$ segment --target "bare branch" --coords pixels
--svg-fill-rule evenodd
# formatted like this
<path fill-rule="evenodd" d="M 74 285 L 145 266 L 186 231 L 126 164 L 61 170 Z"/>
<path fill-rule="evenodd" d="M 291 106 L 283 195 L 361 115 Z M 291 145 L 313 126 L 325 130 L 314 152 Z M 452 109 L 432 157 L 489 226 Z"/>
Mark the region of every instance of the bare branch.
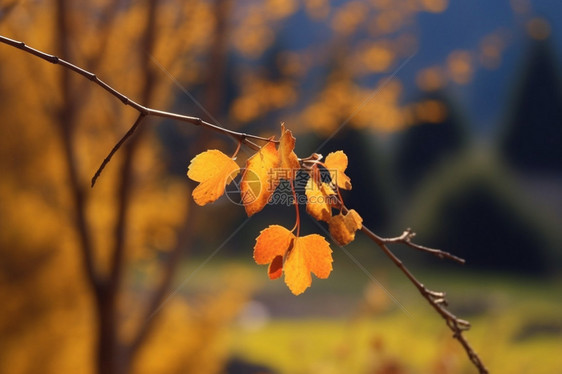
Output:
<path fill-rule="evenodd" d="M 447 309 L 448 303 L 445 297 L 445 293 L 430 290 L 423 285 L 408 269 L 398 257 L 388 248 L 388 244 L 398 243 L 406 245 L 410 247 L 436 256 L 442 259 L 449 259 L 464 264 L 465 260 L 447 252 L 422 246 L 412 242 L 415 233 L 409 228 L 404 231 L 401 235 L 393 238 L 384 238 L 379 236 L 363 225 L 361 229 L 372 241 L 380 247 L 383 251 L 416 287 L 420 293 L 430 304 L 445 320 L 448 327 L 453 333 L 453 337 L 458 340 L 463 347 L 471 361 L 478 370 L 480 374 L 487 374 L 488 371 L 476 353 L 472 348 L 462 333 L 470 328 L 470 323 L 457 317 Z M 336 208 L 347 214 L 348 209 L 343 202 L 339 193 Z M 336 187 L 338 194 L 340 189 Z"/>
<path fill-rule="evenodd" d="M 88 79 L 99 86 L 118 99 L 125 105 L 132 107 L 144 116 L 152 116 L 171 119 L 190 124 L 203 127 L 220 134 L 228 136 L 255 150 L 259 150 L 260 147 L 250 140 L 267 142 L 278 141 L 258 136 L 234 131 L 209 123 L 197 117 L 188 116 L 176 113 L 153 109 L 140 104 L 129 98 L 100 79 L 95 74 L 88 71 L 54 55 L 48 54 L 28 46 L 23 42 L 14 40 L 0 35 L 0 42 L 21 50 L 53 64 L 58 64 Z M 115 153 L 121 145 L 118 143 L 111 153 Z M 93 180 L 98 178 L 96 176 Z"/>
<path fill-rule="evenodd" d="M 415 277 L 395 254 L 388 248 L 387 244 L 392 243 L 403 243 L 413 248 L 419 249 L 433 254 L 437 254 L 442 251 L 427 248 L 411 243 L 411 232 L 408 228 L 400 237 L 386 239 L 380 237 L 364 226 L 360 229 L 374 242 L 380 247 L 383 251 L 416 287 L 420 293 L 429 303 L 445 320 L 448 327 L 453 333 L 453 337 L 458 340 L 463 347 L 471 361 L 478 370 L 480 374 L 487 374 L 488 372 L 484 364 L 465 338 L 462 332 L 470 329 L 470 323 L 457 317 L 446 308 L 447 304 L 445 297 L 445 293 L 433 291 L 428 289 L 420 282 Z M 458 257 L 450 255 L 453 259 Z"/>
<path fill-rule="evenodd" d="M 393 238 L 387 238 L 377 237 L 380 241 L 386 244 L 396 243 L 400 243 L 408 246 L 414 249 L 434 255 L 441 259 L 447 259 L 452 260 L 461 264 L 465 264 L 465 260 L 448 252 L 423 246 L 418 244 L 413 243 L 412 240 L 416 234 L 408 227 L 400 236 Z"/>
<path fill-rule="evenodd" d="M 135 131 L 142 121 L 146 115 L 141 113 L 131 128 L 127 132 L 115 145 L 110 152 L 103 161 L 92 178 L 91 183 L 92 188 L 95 184 L 97 179 L 101 174 L 106 165 L 109 163 L 113 156 L 116 152 Z"/>

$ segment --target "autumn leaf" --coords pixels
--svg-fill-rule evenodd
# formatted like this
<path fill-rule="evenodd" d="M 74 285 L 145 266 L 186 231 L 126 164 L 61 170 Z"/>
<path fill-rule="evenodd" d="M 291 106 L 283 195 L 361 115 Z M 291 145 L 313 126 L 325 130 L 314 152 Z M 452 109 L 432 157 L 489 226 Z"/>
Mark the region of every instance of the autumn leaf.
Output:
<path fill-rule="evenodd" d="M 242 199 L 247 215 L 250 216 L 262 210 L 265 206 L 278 185 L 279 181 L 272 178 L 272 170 L 279 167 L 280 162 L 275 143 L 269 142 L 264 146 L 255 154 L 247 160 L 246 167 L 241 182 L 241 189 Z"/>
<path fill-rule="evenodd" d="M 302 237 L 297 237 L 292 248 L 289 253 L 283 267 L 285 275 L 285 282 L 293 294 L 298 295 L 304 292 L 312 283 L 311 272 L 319 278 L 324 279 L 328 277 L 332 269 L 332 252 L 327 241 L 321 236 L 317 234 L 312 234 Z"/>
<path fill-rule="evenodd" d="M 346 154 L 342 151 L 338 151 L 328 154 L 324 163 L 326 169 L 329 170 L 332 181 L 340 188 L 348 190 L 352 188 L 351 184 L 350 179 L 344 172 L 348 165 L 348 159 Z"/>
<path fill-rule="evenodd" d="M 307 202 L 306 207 L 307 213 L 317 220 L 328 222 L 331 217 L 331 206 L 330 201 L 335 198 L 335 194 L 331 188 L 325 183 L 320 184 L 311 177 L 308 181 L 305 189 L 305 193 L 307 197 Z"/>
<path fill-rule="evenodd" d="M 329 230 L 331 235 L 336 242 L 341 245 L 347 245 L 355 239 L 355 232 L 362 228 L 362 218 L 355 210 L 351 209 L 345 214 L 341 213 L 332 217 L 329 221 Z"/>
<path fill-rule="evenodd" d="M 283 257 L 286 253 L 291 245 L 295 237 L 291 231 L 280 225 L 270 225 L 269 227 L 261 231 L 256 240 L 256 244 L 254 248 L 254 259 L 256 263 L 262 265 L 271 263 L 275 258 L 279 256 Z"/>
<path fill-rule="evenodd" d="M 300 164 L 297 156 L 294 151 L 296 140 L 292 135 L 291 131 L 285 128 L 284 123 L 281 126 L 281 131 L 282 133 L 280 138 L 279 151 L 281 168 L 289 170 L 289 176 L 292 180 L 294 178 L 293 171 L 300 169 Z"/>
<path fill-rule="evenodd" d="M 272 280 L 278 278 L 285 272 L 285 282 L 293 294 L 298 295 L 311 285 L 311 272 L 319 278 L 326 279 L 332 270 L 332 252 L 327 241 L 320 235 L 314 234 L 303 237 L 297 237 L 290 231 L 280 225 L 272 225 L 262 231 L 256 240 L 256 244 L 254 248 L 254 258 L 257 264 L 269 264 L 268 275 Z"/>
<path fill-rule="evenodd" d="M 281 126 L 281 135 L 278 148 L 279 162 L 279 167 L 271 170 L 269 177 L 270 179 L 269 184 L 277 187 L 283 179 L 290 181 L 293 181 L 295 177 L 296 171 L 300 169 L 300 164 L 297 155 L 293 152 L 296 140 L 292 135 L 291 130 L 286 130 L 283 123 Z"/>
<path fill-rule="evenodd" d="M 200 183 L 193 191 L 192 194 L 194 200 L 198 205 L 202 206 L 215 201 L 224 194 L 225 186 L 232 181 L 235 176 L 239 173 L 239 167 L 234 160 L 218 150 L 209 150 L 199 154 L 191 160 L 187 174 L 189 178 Z"/>
<path fill-rule="evenodd" d="M 337 195 L 329 185 L 321 180 L 320 170 L 315 165 L 310 172 L 310 177 L 305 188 L 305 193 L 307 197 L 307 202 L 306 207 L 307 213 L 317 220 L 319 220 L 328 222 L 332 215 L 331 213 L 332 207 L 337 200 Z"/>

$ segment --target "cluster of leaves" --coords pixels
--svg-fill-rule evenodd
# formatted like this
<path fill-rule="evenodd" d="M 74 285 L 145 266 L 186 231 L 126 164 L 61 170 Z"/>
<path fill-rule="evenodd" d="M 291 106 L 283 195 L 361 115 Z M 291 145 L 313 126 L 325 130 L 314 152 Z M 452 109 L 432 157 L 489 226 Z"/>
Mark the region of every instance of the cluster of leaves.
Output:
<path fill-rule="evenodd" d="M 329 244 L 323 236 L 316 234 L 300 236 L 299 205 L 295 189 L 295 179 L 299 171 L 304 172 L 308 179 L 306 186 L 306 210 L 315 220 L 327 222 L 331 236 L 339 245 L 345 245 L 354 240 L 355 232 L 362 228 L 362 219 L 357 212 L 346 208 L 340 193 L 340 189 L 351 190 L 351 180 L 345 173 L 348 162 L 347 157 L 343 151 L 331 152 L 322 163 L 320 155 L 316 154 L 304 159 L 299 159 L 294 151 L 296 141 L 291 132 L 282 123 L 280 140 L 271 139 L 246 161 L 240 183 L 241 198 L 247 215 L 251 216 L 261 211 L 271 200 L 272 195 L 283 180 L 289 183 L 296 211 L 296 222 L 291 230 L 279 225 L 271 225 L 260 232 L 254 247 L 254 258 L 257 264 L 269 265 L 268 274 L 271 280 L 285 275 L 285 282 L 293 294 L 298 295 L 305 291 L 312 283 L 311 273 L 323 279 L 328 277 L 332 269 L 332 251 Z M 242 171 L 236 161 L 237 150 L 231 157 L 218 150 L 208 150 L 201 153 L 191 160 L 187 176 L 200 184 L 192 192 L 195 203 L 201 206 L 213 202 L 224 194 L 226 186 Z M 330 178 L 323 178 L 327 173 Z M 333 215 L 333 210 L 339 211 Z"/>

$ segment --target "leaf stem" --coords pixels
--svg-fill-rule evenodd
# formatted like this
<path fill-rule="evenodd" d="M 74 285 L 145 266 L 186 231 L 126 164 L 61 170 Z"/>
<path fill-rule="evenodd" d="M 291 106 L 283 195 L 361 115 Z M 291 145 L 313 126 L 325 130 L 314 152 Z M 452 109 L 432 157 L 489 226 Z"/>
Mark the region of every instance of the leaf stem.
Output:
<path fill-rule="evenodd" d="M 146 116 L 144 113 L 140 113 L 136 120 L 130 129 L 126 133 L 115 145 L 103 161 L 95 173 L 91 180 L 91 187 L 93 187 L 104 168 L 109 163 L 113 156 L 117 151 L 125 142 L 130 136 L 132 136 L 135 131 L 141 123 Z"/>
<path fill-rule="evenodd" d="M 241 148 L 242 142 L 240 141 L 238 141 L 236 150 L 235 151 L 231 157 L 231 159 L 235 160 L 238 153 Z"/>
<path fill-rule="evenodd" d="M 300 235 L 300 216 L 299 205 L 294 185 L 292 178 L 289 182 L 290 182 L 291 189 L 293 198 L 293 200 L 296 212 L 296 221 L 295 226 L 292 231 L 296 228 L 297 232 L 296 236 L 299 237 Z"/>

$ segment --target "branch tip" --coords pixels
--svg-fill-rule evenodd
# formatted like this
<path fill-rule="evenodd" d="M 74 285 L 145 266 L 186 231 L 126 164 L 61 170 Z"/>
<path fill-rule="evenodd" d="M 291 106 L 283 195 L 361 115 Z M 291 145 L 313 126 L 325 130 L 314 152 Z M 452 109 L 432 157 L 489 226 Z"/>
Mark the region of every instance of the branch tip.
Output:
<path fill-rule="evenodd" d="M 109 163 L 113 156 L 120 148 L 130 136 L 132 136 L 135 131 L 142 121 L 146 115 L 142 113 L 140 113 L 135 122 L 127 132 L 115 145 L 103 161 L 92 178 L 91 183 L 91 188 L 93 188 L 98 178 L 101 174 L 107 164 Z"/>
<path fill-rule="evenodd" d="M 470 324 L 468 321 L 458 318 L 447 309 L 448 303 L 445 297 L 445 292 L 438 292 L 427 289 L 410 271 L 396 255 L 389 249 L 388 244 L 397 243 L 402 243 L 412 248 L 433 254 L 439 257 L 448 258 L 464 264 L 464 260 L 460 258 L 443 251 L 424 247 L 410 242 L 409 239 L 413 233 L 409 228 L 405 230 L 401 236 L 393 238 L 384 238 L 380 237 L 363 225 L 361 229 L 390 259 L 402 272 L 418 290 L 420 293 L 440 316 L 444 319 L 447 326 L 453 334 L 453 336 L 462 346 L 471 362 L 480 374 L 488 374 L 488 371 L 484 364 L 464 336 L 463 332 L 470 329 Z"/>

